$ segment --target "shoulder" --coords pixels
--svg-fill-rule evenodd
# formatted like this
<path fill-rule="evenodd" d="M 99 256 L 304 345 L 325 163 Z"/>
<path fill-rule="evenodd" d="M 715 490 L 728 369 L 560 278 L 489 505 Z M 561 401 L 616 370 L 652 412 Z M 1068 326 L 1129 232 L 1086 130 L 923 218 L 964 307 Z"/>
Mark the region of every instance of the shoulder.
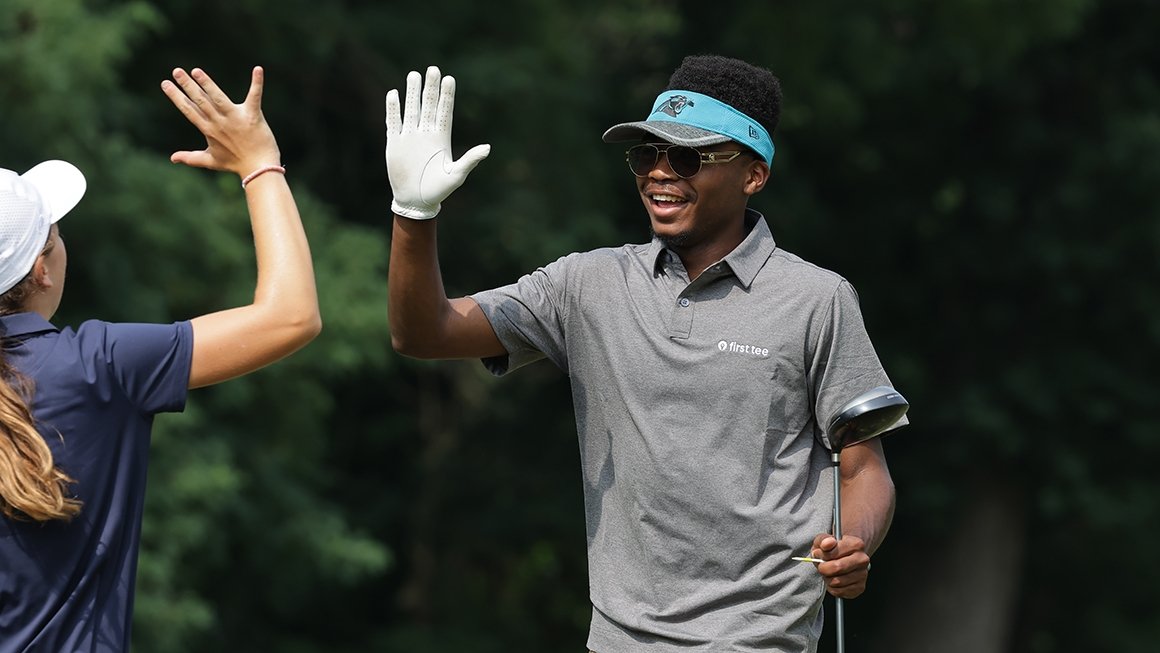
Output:
<path fill-rule="evenodd" d="M 517 296 L 524 305 L 542 300 L 558 306 L 579 301 L 585 298 L 603 297 L 624 286 L 624 279 L 630 275 L 632 270 L 641 268 L 648 256 L 647 246 L 625 245 L 617 247 L 608 247 L 566 254 L 525 274 L 513 283 L 473 294 L 472 298 L 481 306 L 507 301 Z"/>
<path fill-rule="evenodd" d="M 568 254 L 559 258 L 555 263 L 564 262 L 573 265 L 601 265 L 613 260 L 634 260 L 647 257 L 652 247 L 648 244 L 626 244 L 620 246 L 599 248 Z"/>
<path fill-rule="evenodd" d="M 61 336 L 91 344 L 119 340 L 149 339 L 154 340 L 165 338 L 179 337 L 183 334 L 191 332 L 192 328 L 189 321 L 181 321 L 170 323 L 153 323 L 111 322 L 93 319 L 84 321 L 76 327 L 65 327 L 60 330 Z"/>
<path fill-rule="evenodd" d="M 581 252 L 574 252 L 561 257 L 540 269 L 551 272 L 574 274 L 608 273 L 620 270 L 640 264 L 651 266 L 656 254 L 650 244 L 626 244 L 621 246 L 598 248 Z"/>
<path fill-rule="evenodd" d="M 74 329 L 70 327 L 60 330 L 62 344 L 66 343 L 87 361 L 103 361 L 112 365 L 121 360 L 128 364 L 137 365 L 152 358 L 165 358 L 171 351 L 192 350 L 193 333 L 190 321 L 181 321 L 170 323 L 127 323 L 89 320 L 82 323 Z"/>
<path fill-rule="evenodd" d="M 784 282 L 830 297 L 842 287 L 850 287 L 848 280 L 838 273 L 808 261 L 799 256 L 781 248 L 777 248 L 770 257 L 768 269 Z"/>

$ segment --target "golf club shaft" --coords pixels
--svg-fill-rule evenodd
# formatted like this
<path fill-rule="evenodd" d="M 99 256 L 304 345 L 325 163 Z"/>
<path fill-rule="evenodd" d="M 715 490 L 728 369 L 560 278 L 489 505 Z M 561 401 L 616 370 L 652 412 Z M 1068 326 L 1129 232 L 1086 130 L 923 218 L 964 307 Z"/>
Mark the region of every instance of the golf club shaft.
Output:
<path fill-rule="evenodd" d="M 834 495 L 833 524 L 833 533 L 839 544 L 842 537 L 840 487 L 840 451 L 833 451 L 831 455 L 833 470 L 833 491 Z M 842 597 L 835 597 L 836 641 L 836 647 L 837 653 L 844 653 L 844 609 Z"/>

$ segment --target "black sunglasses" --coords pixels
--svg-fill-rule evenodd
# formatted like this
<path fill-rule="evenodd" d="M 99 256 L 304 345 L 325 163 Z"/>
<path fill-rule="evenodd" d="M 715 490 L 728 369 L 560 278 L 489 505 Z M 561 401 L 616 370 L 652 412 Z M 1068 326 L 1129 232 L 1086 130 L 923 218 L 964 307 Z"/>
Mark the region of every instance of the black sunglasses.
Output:
<path fill-rule="evenodd" d="M 660 146 L 653 144 L 639 144 L 631 147 L 626 151 L 626 160 L 631 171 L 638 177 L 645 177 L 655 168 L 663 152 L 667 157 L 669 166 L 679 177 L 689 179 L 699 172 L 703 164 L 726 163 L 732 161 L 745 152 L 741 151 L 702 152 L 692 147 L 679 145 L 670 145 Z"/>

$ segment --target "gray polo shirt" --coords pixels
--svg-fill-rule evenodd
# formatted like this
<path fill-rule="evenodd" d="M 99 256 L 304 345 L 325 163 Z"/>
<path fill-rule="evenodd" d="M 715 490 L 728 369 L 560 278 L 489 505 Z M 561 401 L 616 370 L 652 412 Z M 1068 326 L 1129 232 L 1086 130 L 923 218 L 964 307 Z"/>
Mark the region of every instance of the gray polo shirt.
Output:
<path fill-rule="evenodd" d="M 822 424 L 844 403 L 867 389 L 889 383 L 864 327 L 855 292 L 845 279 L 778 248 L 762 215 L 749 210 L 750 233 L 736 249 L 691 282 L 679 258 L 657 242 L 570 254 L 522 278 L 514 284 L 474 295 L 510 355 L 483 362 L 499 375 L 546 356 L 570 376 L 579 437 L 585 495 L 591 600 L 594 610 L 588 645 L 596 653 L 719 651 L 814 651 L 822 629 L 823 582 L 813 566 L 790 561 L 790 555 L 807 555 L 814 535 L 830 531 L 833 497 L 828 452 L 819 442 Z"/>

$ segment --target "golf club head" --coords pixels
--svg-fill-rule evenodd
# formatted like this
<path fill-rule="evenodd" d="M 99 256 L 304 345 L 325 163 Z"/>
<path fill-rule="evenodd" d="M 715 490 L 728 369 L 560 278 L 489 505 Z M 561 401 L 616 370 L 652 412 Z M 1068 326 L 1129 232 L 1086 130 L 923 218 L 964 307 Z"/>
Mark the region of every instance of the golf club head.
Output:
<path fill-rule="evenodd" d="M 900 393 L 888 386 L 878 386 L 856 397 L 842 407 L 831 419 L 827 429 L 827 433 L 832 451 L 839 451 L 844 447 L 866 441 L 881 435 L 893 426 L 907 411 L 910 406 Z"/>

